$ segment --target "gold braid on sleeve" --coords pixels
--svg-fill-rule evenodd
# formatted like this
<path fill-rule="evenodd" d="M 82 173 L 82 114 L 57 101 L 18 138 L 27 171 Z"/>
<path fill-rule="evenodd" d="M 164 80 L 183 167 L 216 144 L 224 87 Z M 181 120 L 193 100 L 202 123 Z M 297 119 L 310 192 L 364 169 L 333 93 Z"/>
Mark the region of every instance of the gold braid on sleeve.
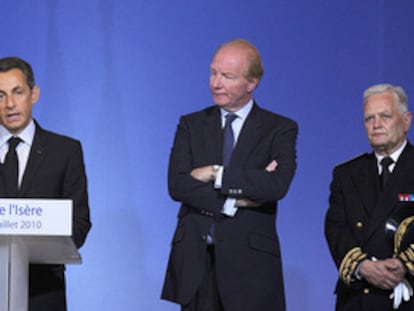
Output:
<path fill-rule="evenodd" d="M 367 254 L 363 253 L 360 247 L 354 247 L 346 254 L 340 265 L 339 270 L 339 275 L 342 280 L 348 285 L 350 285 L 352 281 L 356 280 L 355 279 L 355 272 L 359 264 L 363 259 L 367 258 Z"/>
<path fill-rule="evenodd" d="M 395 256 L 401 260 L 407 268 L 410 274 L 414 275 L 414 244 L 410 244 L 405 250 L 401 252 L 400 247 L 401 247 L 401 243 L 409 227 L 414 221 L 414 216 L 412 216 L 404 219 L 398 227 L 395 233 L 394 238 L 394 252 Z"/>

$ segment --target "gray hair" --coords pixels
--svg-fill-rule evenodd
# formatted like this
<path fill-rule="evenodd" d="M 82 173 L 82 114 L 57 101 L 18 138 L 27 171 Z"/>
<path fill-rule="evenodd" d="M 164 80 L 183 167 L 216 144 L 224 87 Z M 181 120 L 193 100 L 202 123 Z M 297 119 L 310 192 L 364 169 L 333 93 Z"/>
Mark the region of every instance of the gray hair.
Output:
<path fill-rule="evenodd" d="M 404 113 L 408 111 L 408 103 L 407 96 L 405 92 L 402 87 L 384 83 L 382 84 L 377 84 L 370 87 L 365 90 L 363 94 L 363 103 L 365 104 L 369 97 L 376 94 L 387 92 L 393 94 L 397 100 L 400 112 Z"/>

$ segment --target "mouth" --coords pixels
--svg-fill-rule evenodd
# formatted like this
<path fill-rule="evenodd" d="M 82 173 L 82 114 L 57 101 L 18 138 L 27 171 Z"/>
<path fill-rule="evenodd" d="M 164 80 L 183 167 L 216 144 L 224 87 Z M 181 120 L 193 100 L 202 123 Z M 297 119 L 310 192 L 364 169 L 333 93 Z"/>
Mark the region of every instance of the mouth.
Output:
<path fill-rule="evenodd" d="M 376 141 L 380 140 L 380 141 L 386 138 L 387 134 L 386 136 L 386 133 L 374 133 L 371 135 L 371 139 L 376 140 Z"/>
<path fill-rule="evenodd" d="M 19 120 L 20 117 L 20 113 L 16 113 L 18 112 L 14 113 L 10 113 L 6 115 L 6 120 L 9 122 L 13 122 Z"/>

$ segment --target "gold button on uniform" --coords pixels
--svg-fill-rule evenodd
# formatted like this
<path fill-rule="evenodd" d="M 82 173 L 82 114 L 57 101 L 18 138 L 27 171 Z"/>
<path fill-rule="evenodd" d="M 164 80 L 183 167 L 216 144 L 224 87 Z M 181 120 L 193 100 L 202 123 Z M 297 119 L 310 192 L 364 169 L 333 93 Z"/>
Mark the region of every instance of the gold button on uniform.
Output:
<path fill-rule="evenodd" d="M 363 294 L 369 294 L 370 292 L 369 288 L 364 288 L 363 292 L 365 293 Z"/>
<path fill-rule="evenodd" d="M 361 222 L 357 222 L 356 225 L 357 228 L 362 228 L 363 227 L 363 223 Z"/>

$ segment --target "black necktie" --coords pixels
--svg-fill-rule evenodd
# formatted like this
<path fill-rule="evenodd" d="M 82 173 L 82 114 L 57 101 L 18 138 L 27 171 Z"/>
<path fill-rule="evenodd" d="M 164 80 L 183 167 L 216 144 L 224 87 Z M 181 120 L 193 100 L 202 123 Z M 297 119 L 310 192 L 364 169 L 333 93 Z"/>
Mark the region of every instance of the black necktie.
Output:
<path fill-rule="evenodd" d="M 8 152 L 6 155 L 4 163 L 4 173 L 6 180 L 6 193 L 7 197 L 13 198 L 17 196 L 18 184 L 18 160 L 16 151 L 16 147 L 21 141 L 21 139 L 17 137 L 13 137 L 8 140 L 9 148 Z"/>
<path fill-rule="evenodd" d="M 390 157 L 386 157 L 381 160 L 382 171 L 380 181 L 381 179 L 381 185 L 383 190 L 385 189 L 388 179 L 391 174 L 389 170 L 389 166 L 394 162 Z"/>
<path fill-rule="evenodd" d="M 225 116 L 226 119 L 223 134 L 223 151 L 222 156 L 223 166 L 226 167 L 230 161 L 230 160 L 234 145 L 234 140 L 235 142 L 233 130 L 231 125 L 233 121 L 237 118 L 237 115 L 233 113 L 230 113 Z"/>

